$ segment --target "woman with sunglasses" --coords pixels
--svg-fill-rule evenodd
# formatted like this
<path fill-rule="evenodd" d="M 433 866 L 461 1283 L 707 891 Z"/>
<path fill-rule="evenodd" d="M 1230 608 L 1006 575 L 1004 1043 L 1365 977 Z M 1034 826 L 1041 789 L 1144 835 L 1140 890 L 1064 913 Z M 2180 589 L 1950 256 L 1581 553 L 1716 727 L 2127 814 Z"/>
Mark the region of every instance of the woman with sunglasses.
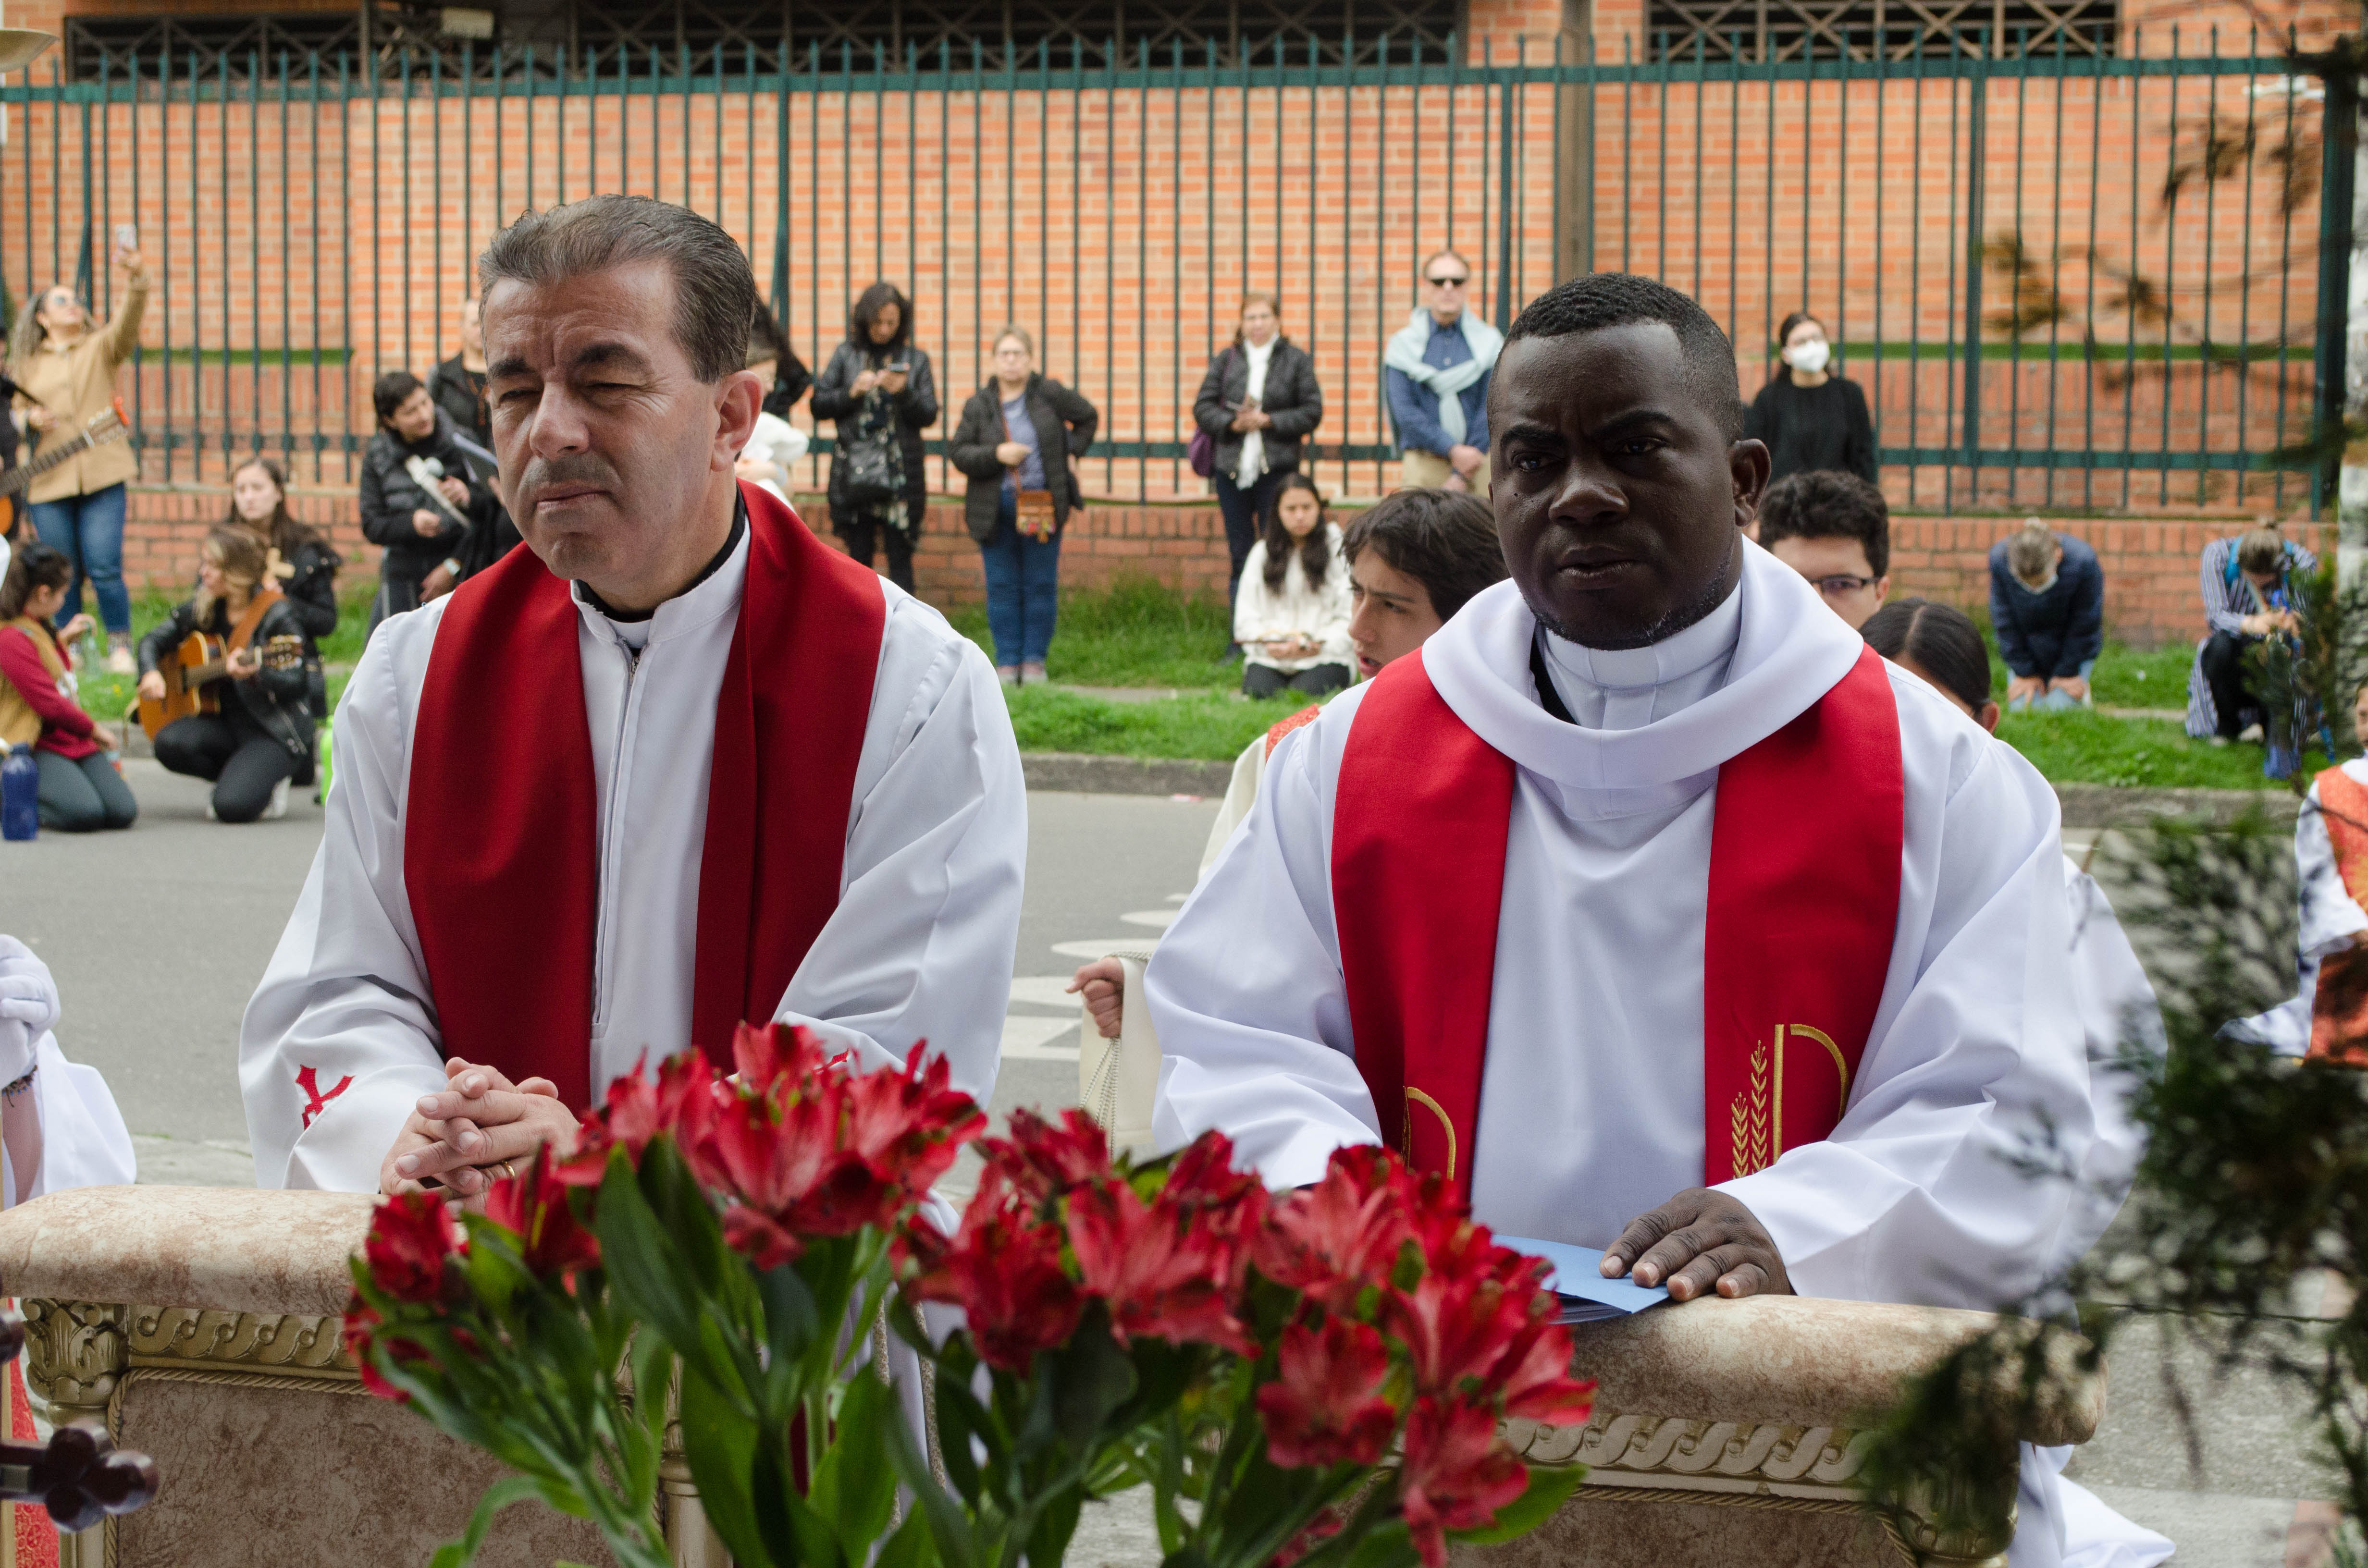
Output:
<path fill-rule="evenodd" d="M 1402 455 L 1402 487 L 1467 491 L 1485 495 L 1488 491 L 1486 402 L 1490 375 L 1503 343 L 1503 335 L 1467 307 L 1473 269 L 1455 251 L 1442 250 L 1430 256 L 1419 272 L 1425 301 L 1385 346 L 1385 393 Z"/>

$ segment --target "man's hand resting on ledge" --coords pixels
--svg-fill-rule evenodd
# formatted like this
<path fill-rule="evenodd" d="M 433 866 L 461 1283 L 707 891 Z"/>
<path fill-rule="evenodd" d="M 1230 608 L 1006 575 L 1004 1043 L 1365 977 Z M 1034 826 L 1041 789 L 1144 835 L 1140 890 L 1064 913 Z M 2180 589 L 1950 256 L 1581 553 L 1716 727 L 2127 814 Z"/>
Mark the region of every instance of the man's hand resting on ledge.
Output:
<path fill-rule="evenodd" d="M 556 1085 L 540 1076 L 514 1085 L 497 1071 L 455 1057 L 447 1061 L 448 1089 L 422 1096 L 381 1164 L 381 1190 L 386 1193 L 420 1189 L 434 1181 L 464 1199 L 481 1199 L 493 1181 L 518 1171 L 546 1142 L 562 1154 L 574 1151 L 580 1125 L 558 1097 Z"/>
<path fill-rule="evenodd" d="M 1666 1285 L 1673 1301 L 1688 1301 L 1714 1289 L 1721 1297 L 1734 1299 L 1760 1293 L 1793 1294 L 1787 1273 L 1772 1239 L 1747 1206 L 1725 1193 L 1696 1187 L 1632 1221 L 1604 1256 L 1600 1271 L 1612 1278 L 1625 1273 L 1639 1286 Z"/>

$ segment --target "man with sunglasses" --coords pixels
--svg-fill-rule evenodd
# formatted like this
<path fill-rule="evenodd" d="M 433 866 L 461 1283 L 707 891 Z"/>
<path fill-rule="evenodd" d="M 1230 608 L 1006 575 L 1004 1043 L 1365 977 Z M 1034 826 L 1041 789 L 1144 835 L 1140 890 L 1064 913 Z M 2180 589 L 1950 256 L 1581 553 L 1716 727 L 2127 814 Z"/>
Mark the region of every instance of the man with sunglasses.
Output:
<path fill-rule="evenodd" d="M 1769 485 L 1759 507 L 1756 537 L 1760 545 L 1813 584 L 1827 606 L 1853 629 L 1860 629 L 1887 599 L 1889 547 L 1887 504 L 1879 489 L 1853 473 L 1818 471 L 1790 475 Z"/>
<path fill-rule="evenodd" d="M 1443 249 L 1427 259 L 1419 273 L 1424 302 L 1386 345 L 1384 356 L 1385 392 L 1402 452 L 1402 488 L 1446 488 L 1486 495 L 1489 487 L 1487 398 L 1490 377 L 1504 340 L 1502 335 L 1467 308 L 1473 269 L 1455 251 Z"/>

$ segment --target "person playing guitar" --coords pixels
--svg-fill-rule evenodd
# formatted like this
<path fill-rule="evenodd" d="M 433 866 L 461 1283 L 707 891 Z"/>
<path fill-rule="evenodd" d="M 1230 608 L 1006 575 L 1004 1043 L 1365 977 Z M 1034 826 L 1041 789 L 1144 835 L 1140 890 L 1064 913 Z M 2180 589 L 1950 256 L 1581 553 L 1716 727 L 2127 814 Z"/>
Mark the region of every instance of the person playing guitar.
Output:
<path fill-rule="evenodd" d="M 142 710 L 165 708 L 183 697 L 193 710 L 171 718 L 154 732 L 155 756 L 166 770 L 214 781 L 209 813 L 222 823 L 242 823 L 285 814 L 289 779 L 312 766 L 315 732 L 309 693 L 321 665 L 317 648 L 293 607 L 267 581 L 268 552 L 255 536 L 243 528 L 216 527 L 201 546 L 199 592 L 142 638 L 138 649 Z"/>

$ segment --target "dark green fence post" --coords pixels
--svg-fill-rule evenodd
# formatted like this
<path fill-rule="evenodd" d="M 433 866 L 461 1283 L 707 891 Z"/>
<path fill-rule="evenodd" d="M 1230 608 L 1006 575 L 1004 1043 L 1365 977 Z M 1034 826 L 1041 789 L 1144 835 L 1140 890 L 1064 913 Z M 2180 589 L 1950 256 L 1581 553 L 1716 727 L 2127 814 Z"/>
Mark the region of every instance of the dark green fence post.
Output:
<path fill-rule="evenodd" d="M 1980 388 L 1982 363 L 1981 323 L 1984 263 L 1983 207 L 1988 34 L 1977 32 L 1977 52 L 1968 77 L 1969 93 L 1964 339 L 1964 409 L 1961 426 L 1970 498 L 1978 496 L 1980 453 Z"/>
<path fill-rule="evenodd" d="M 2354 246 L 2354 165 L 2360 101 L 2358 82 L 2350 76 L 2330 75 L 2324 79 L 2325 95 L 2315 365 L 2316 382 L 2313 440 L 2319 460 L 2313 465 L 2313 516 L 2333 500 L 2337 472 L 2345 441 L 2347 324 L 2351 269 Z"/>

